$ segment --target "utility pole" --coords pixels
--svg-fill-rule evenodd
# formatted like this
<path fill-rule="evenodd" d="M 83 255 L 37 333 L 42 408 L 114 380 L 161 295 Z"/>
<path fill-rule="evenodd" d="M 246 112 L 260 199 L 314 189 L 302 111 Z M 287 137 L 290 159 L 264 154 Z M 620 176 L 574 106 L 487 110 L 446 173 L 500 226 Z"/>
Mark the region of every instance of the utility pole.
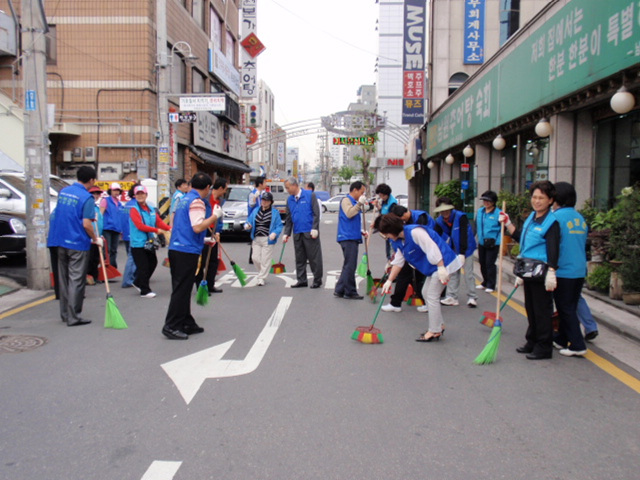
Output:
<path fill-rule="evenodd" d="M 45 35 L 48 31 L 46 17 L 41 4 L 38 0 L 21 0 L 21 36 L 23 53 L 24 131 L 26 191 L 27 239 L 27 287 L 36 290 L 45 290 L 51 287 L 49 276 L 50 268 L 49 253 L 47 247 L 48 222 L 50 215 L 50 183 L 49 130 L 47 122 L 46 69 L 46 42 Z"/>
<path fill-rule="evenodd" d="M 158 199 L 166 198 L 170 196 L 169 173 L 171 151 L 170 150 L 170 136 L 168 112 L 168 72 L 167 35 L 167 0 L 156 0 L 156 23 L 157 39 L 156 50 L 158 74 L 158 139 L 157 165 Z"/>

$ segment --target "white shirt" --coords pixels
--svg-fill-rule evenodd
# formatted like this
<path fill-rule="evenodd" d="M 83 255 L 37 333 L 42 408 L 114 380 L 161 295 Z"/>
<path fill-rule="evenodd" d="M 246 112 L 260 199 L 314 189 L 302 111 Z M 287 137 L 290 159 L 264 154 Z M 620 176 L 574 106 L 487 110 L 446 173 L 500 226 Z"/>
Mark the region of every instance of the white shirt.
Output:
<path fill-rule="evenodd" d="M 411 232 L 412 238 L 413 240 L 425 254 L 429 263 L 436 266 L 443 258 L 441 250 L 424 228 L 414 228 Z M 455 260 L 445 267 L 450 274 L 456 272 L 464 265 L 456 255 Z M 403 267 L 406 261 L 400 249 L 398 249 L 395 254 L 394 258 L 391 262 L 391 265 Z"/>

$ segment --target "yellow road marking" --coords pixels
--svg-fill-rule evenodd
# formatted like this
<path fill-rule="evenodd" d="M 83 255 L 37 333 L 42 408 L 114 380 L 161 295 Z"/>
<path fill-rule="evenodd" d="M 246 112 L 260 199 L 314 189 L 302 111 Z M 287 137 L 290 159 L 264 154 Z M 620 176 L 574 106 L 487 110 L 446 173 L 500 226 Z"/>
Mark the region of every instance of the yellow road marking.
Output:
<path fill-rule="evenodd" d="M 55 299 L 55 295 L 53 295 L 44 298 L 16 308 L 12 309 L 0 314 L 0 320 L 1 320 L 10 316 L 21 312 L 29 308 L 37 306 Z"/>

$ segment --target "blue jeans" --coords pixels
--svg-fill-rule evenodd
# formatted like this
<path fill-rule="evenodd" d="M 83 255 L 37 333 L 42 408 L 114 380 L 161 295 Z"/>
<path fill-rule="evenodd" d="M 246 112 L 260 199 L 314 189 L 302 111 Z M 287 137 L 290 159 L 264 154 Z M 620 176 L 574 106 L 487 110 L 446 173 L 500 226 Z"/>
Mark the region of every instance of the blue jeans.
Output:
<path fill-rule="evenodd" d="M 592 333 L 590 332 L 598 331 L 598 327 L 595 320 L 592 315 L 587 303 L 583 296 L 581 295 L 578 302 L 577 311 L 577 315 L 580 322 L 583 326 L 585 330 L 585 334 Z"/>
<path fill-rule="evenodd" d="M 127 254 L 127 260 L 124 271 L 123 276 L 121 287 L 125 288 L 133 286 L 133 282 L 135 277 L 136 271 L 136 267 L 135 262 L 131 253 L 130 242 L 128 241 L 124 241 Z"/>

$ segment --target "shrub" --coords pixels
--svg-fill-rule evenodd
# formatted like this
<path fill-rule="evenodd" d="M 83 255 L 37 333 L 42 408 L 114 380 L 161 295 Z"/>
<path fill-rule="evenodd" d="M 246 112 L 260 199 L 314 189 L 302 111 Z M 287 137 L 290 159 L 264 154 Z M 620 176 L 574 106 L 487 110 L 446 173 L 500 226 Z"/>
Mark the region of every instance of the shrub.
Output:
<path fill-rule="evenodd" d="M 530 195 L 528 191 L 520 194 L 516 194 L 505 190 L 501 190 L 498 195 L 498 200 L 497 207 L 502 208 L 503 201 L 506 202 L 506 211 L 516 228 L 520 228 L 531 211 Z"/>
<path fill-rule="evenodd" d="M 463 204 L 461 196 L 461 181 L 458 179 L 453 179 L 447 182 L 439 184 L 435 187 L 434 192 L 436 198 L 444 197 L 448 197 L 453 203 L 454 207 L 458 210 L 462 210 Z"/>
<path fill-rule="evenodd" d="M 595 268 L 592 273 L 587 276 L 587 282 L 590 288 L 605 292 L 608 291 L 610 284 L 610 279 L 613 268 L 610 264 L 606 263 L 602 263 Z"/>

